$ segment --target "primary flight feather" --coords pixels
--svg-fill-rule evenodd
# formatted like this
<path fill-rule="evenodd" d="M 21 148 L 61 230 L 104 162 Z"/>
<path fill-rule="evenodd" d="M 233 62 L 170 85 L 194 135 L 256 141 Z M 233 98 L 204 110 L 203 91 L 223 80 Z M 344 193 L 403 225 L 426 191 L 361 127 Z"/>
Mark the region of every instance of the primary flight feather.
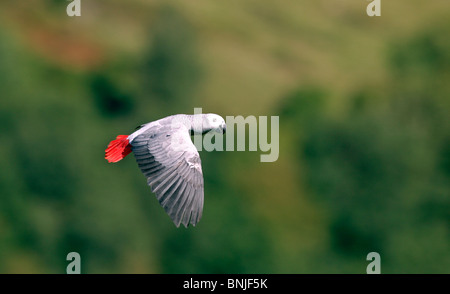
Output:
<path fill-rule="evenodd" d="M 178 228 L 181 223 L 186 227 L 190 224 L 195 226 L 201 218 L 203 209 L 204 191 L 203 176 L 200 157 L 198 152 L 190 137 L 194 134 L 204 134 L 210 131 L 225 133 L 226 129 L 225 121 L 221 116 L 214 114 L 197 114 L 191 115 L 179 114 L 163 118 L 140 126 L 140 128 L 130 135 L 120 135 L 114 140 L 110 142 L 105 152 L 105 159 L 109 162 L 118 162 L 130 153 L 133 152 L 139 167 L 147 179 L 147 183 L 155 194 L 160 204 L 171 218 Z"/>

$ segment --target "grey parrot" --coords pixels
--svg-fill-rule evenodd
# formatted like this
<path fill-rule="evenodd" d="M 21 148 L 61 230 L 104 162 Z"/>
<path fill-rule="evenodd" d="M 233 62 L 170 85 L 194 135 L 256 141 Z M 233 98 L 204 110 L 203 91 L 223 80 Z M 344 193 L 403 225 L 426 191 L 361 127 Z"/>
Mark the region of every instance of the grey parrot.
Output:
<path fill-rule="evenodd" d="M 224 134 L 226 130 L 225 120 L 217 114 L 197 114 L 191 115 L 179 114 L 166 117 L 140 126 L 136 131 L 129 135 L 120 135 L 114 140 L 110 142 L 105 152 L 105 159 L 109 162 L 118 162 L 130 153 L 133 152 L 138 165 L 142 172 L 146 176 L 148 184 L 160 203 L 177 227 L 182 223 L 187 228 L 189 223 L 194 226 L 198 223 L 202 215 L 204 199 L 204 188 L 202 168 L 199 154 L 191 139 L 190 135 L 203 134 L 212 131 Z"/>

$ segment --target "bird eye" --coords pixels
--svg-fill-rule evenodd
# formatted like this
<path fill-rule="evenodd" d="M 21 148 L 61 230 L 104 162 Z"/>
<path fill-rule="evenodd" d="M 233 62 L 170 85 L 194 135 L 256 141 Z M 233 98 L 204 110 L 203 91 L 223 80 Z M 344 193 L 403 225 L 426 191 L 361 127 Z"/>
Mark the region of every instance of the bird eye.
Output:
<path fill-rule="evenodd" d="M 218 120 L 215 118 L 214 117 L 213 122 L 216 122 Z"/>

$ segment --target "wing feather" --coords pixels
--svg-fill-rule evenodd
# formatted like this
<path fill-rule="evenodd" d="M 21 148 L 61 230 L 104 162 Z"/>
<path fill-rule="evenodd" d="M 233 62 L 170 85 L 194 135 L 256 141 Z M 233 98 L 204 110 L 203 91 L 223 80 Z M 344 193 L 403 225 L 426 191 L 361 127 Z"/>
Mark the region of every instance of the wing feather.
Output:
<path fill-rule="evenodd" d="M 194 201 L 196 195 L 196 191 L 194 187 L 192 187 L 191 191 L 187 200 L 186 205 L 183 212 L 183 223 L 186 227 L 188 225 L 191 218 Z"/>
<path fill-rule="evenodd" d="M 190 224 L 195 226 L 199 221 L 202 215 L 204 197 L 203 186 L 203 177 L 200 157 L 190 137 L 189 130 L 184 126 L 171 127 L 171 123 L 165 123 L 157 126 L 153 126 L 144 132 L 142 132 L 130 142 L 136 160 L 140 169 L 147 179 L 148 184 L 158 200 L 160 204 L 165 210 L 177 227 L 182 223 L 186 227 Z"/>
<path fill-rule="evenodd" d="M 182 220 L 184 213 L 186 209 L 186 206 L 192 190 L 192 186 L 189 184 L 187 184 L 187 185 L 184 196 L 182 199 L 182 201 L 179 206 L 176 212 L 176 221 L 178 224 L 182 222 Z"/>
<path fill-rule="evenodd" d="M 169 185 L 168 186 L 165 191 L 161 192 L 165 197 L 161 199 L 161 202 L 160 202 L 163 207 L 167 207 L 166 206 L 171 199 L 172 195 L 177 195 L 174 193 L 176 190 L 180 185 L 183 182 L 181 178 L 179 176 L 175 178 L 174 182 Z"/>

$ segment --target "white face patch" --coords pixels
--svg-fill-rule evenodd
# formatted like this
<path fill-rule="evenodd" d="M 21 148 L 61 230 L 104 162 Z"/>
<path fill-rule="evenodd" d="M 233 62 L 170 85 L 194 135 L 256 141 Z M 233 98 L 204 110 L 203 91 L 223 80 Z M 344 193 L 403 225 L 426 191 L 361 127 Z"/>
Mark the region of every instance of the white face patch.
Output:
<path fill-rule="evenodd" d="M 221 127 L 224 123 L 224 122 L 223 118 L 215 114 L 208 114 L 208 121 L 212 129 L 217 129 Z"/>

